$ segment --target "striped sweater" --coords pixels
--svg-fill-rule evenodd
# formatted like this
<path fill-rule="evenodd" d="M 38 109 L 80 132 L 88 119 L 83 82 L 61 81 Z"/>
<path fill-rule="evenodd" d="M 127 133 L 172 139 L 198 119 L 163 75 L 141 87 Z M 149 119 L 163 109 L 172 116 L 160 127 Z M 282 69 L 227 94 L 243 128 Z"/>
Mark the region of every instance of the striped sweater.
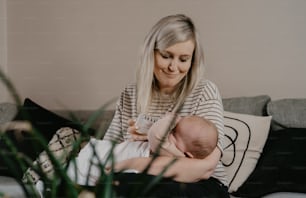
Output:
<path fill-rule="evenodd" d="M 218 130 L 218 148 L 223 151 L 224 126 L 223 119 L 223 109 L 221 97 L 215 84 L 208 80 L 202 80 L 189 96 L 186 98 L 182 107 L 178 112 L 180 116 L 195 115 L 206 118 L 214 123 Z M 128 120 L 132 118 L 134 119 L 137 117 L 136 92 L 136 84 L 130 84 L 125 88 L 116 104 L 116 109 L 114 117 L 103 139 L 121 142 L 131 138 L 130 134 L 127 132 L 128 124 Z M 171 111 L 173 107 L 173 100 L 168 97 L 153 99 L 149 109 L 149 115 L 154 120 L 164 115 L 167 111 Z M 227 185 L 226 177 L 223 165 L 220 160 L 212 176 L 226 185 Z"/>

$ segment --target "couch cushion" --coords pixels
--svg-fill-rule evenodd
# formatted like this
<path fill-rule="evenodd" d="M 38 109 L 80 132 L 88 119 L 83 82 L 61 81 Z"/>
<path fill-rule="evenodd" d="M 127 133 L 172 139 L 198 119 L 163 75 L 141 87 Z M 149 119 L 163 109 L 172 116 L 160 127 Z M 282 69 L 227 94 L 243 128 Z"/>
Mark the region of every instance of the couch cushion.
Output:
<path fill-rule="evenodd" d="M 259 116 L 266 115 L 266 109 L 267 103 L 272 99 L 267 95 L 257 95 L 259 96 L 242 97 L 238 97 L 226 98 L 222 99 L 225 112 L 226 111 L 228 111 L 238 113 L 255 115 Z"/>
<path fill-rule="evenodd" d="M 224 151 L 222 161 L 225 167 L 226 172 L 228 176 L 229 188 L 230 192 L 236 191 L 248 177 L 254 169 L 266 141 L 268 134 L 270 126 L 271 116 L 258 116 L 228 112 L 225 111 L 224 114 L 225 133 L 224 146 Z"/>
<path fill-rule="evenodd" d="M 306 147 L 306 128 L 301 129 L 293 128 L 276 131 L 271 131 L 268 138 L 262 154 L 254 171 L 247 180 L 233 195 L 240 197 L 261 197 L 264 195 L 274 192 L 297 192 L 306 193 L 306 153 L 305 155 Z"/>
<path fill-rule="evenodd" d="M 273 130 L 276 130 L 284 128 L 306 128 L 306 99 L 280 99 L 278 100 L 272 101 L 268 103 L 267 110 L 269 115 L 273 116 L 273 120 L 272 125 Z"/>
<path fill-rule="evenodd" d="M 15 104 L 7 103 L 1 103 L 0 106 L 0 124 L 2 124 L 9 121 L 13 120 L 13 119 L 16 115 L 18 111 L 17 106 Z"/>

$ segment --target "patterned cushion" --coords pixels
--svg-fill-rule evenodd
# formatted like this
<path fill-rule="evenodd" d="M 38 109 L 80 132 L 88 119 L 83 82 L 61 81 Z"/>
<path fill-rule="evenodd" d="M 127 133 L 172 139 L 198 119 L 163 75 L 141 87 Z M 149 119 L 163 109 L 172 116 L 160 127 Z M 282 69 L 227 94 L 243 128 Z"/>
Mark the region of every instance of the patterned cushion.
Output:
<path fill-rule="evenodd" d="M 243 183 L 253 171 L 261 154 L 263 148 L 265 144 L 269 131 L 271 119 L 271 116 L 255 116 L 251 115 L 234 113 L 225 111 L 224 116 L 225 132 L 224 151 L 222 161 L 225 167 L 226 172 L 228 176 L 229 187 L 229 191 L 232 192 L 236 191 Z"/>
<path fill-rule="evenodd" d="M 80 132 L 74 129 L 67 127 L 65 127 L 58 130 L 49 143 L 48 148 L 52 154 L 62 167 L 64 167 L 74 151 L 78 152 L 80 148 L 73 148 L 81 137 Z M 24 175 L 22 179 L 24 183 L 36 183 L 41 177 L 41 175 L 45 176 L 49 179 L 53 179 L 55 173 L 54 166 L 48 155 L 46 151 L 43 151 L 33 163 L 33 168 L 28 168 Z"/>

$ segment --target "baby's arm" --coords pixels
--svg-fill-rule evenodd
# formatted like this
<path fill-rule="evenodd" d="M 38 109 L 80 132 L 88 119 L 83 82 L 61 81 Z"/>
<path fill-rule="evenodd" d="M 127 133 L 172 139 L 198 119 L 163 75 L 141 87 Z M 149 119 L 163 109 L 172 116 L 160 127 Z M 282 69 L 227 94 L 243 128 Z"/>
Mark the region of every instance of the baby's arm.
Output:
<path fill-rule="evenodd" d="M 166 115 L 154 123 L 151 127 L 148 132 L 148 139 L 151 151 L 154 153 L 158 153 L 160 155 L 167 156 L 171 156 L 184 157 L 184 155 L 181 151 L 176 148 L 174 144 L 169 141 L 169 134 L 170 134 L 173 127 L 173 125 L 177 123 L 179 119 L 173 114 L 171 113 L 167 113 Z"/>

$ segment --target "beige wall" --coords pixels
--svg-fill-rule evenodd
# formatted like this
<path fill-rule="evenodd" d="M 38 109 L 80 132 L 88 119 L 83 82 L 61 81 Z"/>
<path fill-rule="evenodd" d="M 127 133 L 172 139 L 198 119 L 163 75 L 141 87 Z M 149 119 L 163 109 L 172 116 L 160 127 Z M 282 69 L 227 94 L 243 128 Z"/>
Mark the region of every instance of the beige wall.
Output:
<path fill-rule="evenodd" d="M 7 71 L 7 45 L 6 32 L 7 34 L 6 25 L 6 0 L 0 0 L 0 70 L 4 73 L 8 72 Z M 0 78 L 0 103 L 8 101 L 8 95 L 7 90 L 4 86 Z"/>
<path fill-rule="evenodd" d="M 160 18 L 166 15 L 176 13 L 184 13 L 192 17 L 199 30 L 205 52 L 207 72 L 206 76 L 218 85 L 223 97 L 242 96 L 249 96 L 261 94 L 269 94 L 273 99 L 293 97 L 306 97 L 306 36 L 306 0 L 212 0 L 192 1 L 178 0 L 174 1 L 156 0 L 152 1 L 134 0 L 125 1 L 117 0 L 106 1 L 95 0 L 10 0 L 7 3 L 8 26 L 7 33 L 8 51 L 7 55 L 8 73 L 23 97 L 29 97 L 49 108 L 96 109 L 113 97 L 117 97 L 125 84 L 134 80 L 134 74 L 139 48 L 145 35 L 153 24 Z"/>

